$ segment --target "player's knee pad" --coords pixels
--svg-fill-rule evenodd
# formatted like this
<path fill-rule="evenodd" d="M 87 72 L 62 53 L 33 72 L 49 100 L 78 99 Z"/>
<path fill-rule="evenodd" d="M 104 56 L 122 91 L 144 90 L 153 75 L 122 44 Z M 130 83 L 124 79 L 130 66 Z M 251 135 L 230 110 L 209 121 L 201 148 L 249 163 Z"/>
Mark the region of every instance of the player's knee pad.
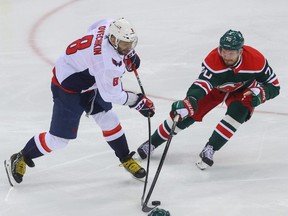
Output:
<path fill-rule="evenodd" d="M 69 141 L 68 139 L 61 138 L 53 135 L 48 132 L 46 133 L 42 133 L 38 135 L 40 136 L 34 136 L 35 141 L 36 145 L 41 153 L 44 154 L 46 154 L 59 149 L 66 147 Z"/>
<path fill-rule="evenodd" d="M 100 127 L 103 130 L 110 130 L 114 128 L 118 125 L 120 124 L 120 122 L 118 116 L 111 110 L 107 111 L 107 112 L 105 111 L 101 112 L 94 115 L 92 115 L 92 116 L 96 122 Z"/>
<path fill-rule="evenodd" d="M 234 101 L 230 103 L 227 110 L 226 115 L 228 115 L 238 122 L 242 124 L 243 123 L 248 120 L 251 116 L 251 114 L 248 108 L 244 106 L 243 105 L 240 101 Z"/>
<path fill-rule="evenodd" d="M 94 115 L 92 115 L 97 124 L 99 125 L 102 130 L 103 135 L 105 138 L 107 142 L 112 141 L 119 138 L 120 137 L 124 134 L 124 132 L 122 128 L 119 120 L 116 114 L 111 110 L 110 110 L 107 112 L 103 111 Z"/>
<path fill-rule="evenodd" d="M 111 110 L 107 111 L 107 112 L 105 111 L 101 112 L 94 115 L 92 115 L 92 116 L 96 122 L 102 130 L 110 130 L 114 128 L 118 125 L 120 124 L 120 122 L 116 114 Z"/>

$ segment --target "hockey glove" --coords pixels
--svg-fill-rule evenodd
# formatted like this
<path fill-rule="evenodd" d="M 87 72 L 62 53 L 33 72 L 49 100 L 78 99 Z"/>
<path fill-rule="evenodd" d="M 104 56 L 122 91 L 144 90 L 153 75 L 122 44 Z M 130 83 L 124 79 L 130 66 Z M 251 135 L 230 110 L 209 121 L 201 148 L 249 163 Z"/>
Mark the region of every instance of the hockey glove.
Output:
<path fill-rule="evenodd" d="M 138 55 L 136 53 L 134 49 L 131 51 L 126 55 L 125 56 L 123 61 L 124 61 L 126 68 L 126 70 L 129 72 L 131 72 L 135 69 L 133 68 L 138 69 L 140 65 L 140 59 Z"/>
<path fill-rule="evenodd" d="M 146 117 L 150 116 L 151 117 L 155 114 L 155 110 L 153 102 L 149 99 L 143 94 L 140 93 L 136 95 L 138 95 L 138 99 L 135 103 L 135 104 L 128 107 L 133 108 L 139 111 L 142 115 Z"/>
<path fill-rule="evenodd" d="M 243 105 L 249 107 L 255 107 L 265 102 L 266 99 L 265 94 L 265 90 L 261 87 L 255 87 L 248 89 L 243 93 L 242 102 Z"/>
<path fill-rule="evenodd" d="M 195 98 L 191 97 L 188 97 L 183 100 L 180 100 L 173 103 L 171 107 L 170 117 L 173 119 L 178 114 L 179 116 L 178 121 L 181 121 L 186 118 L 189 117 L 193 116 L 194 114 L 197 110 L 197 102 Z"/>

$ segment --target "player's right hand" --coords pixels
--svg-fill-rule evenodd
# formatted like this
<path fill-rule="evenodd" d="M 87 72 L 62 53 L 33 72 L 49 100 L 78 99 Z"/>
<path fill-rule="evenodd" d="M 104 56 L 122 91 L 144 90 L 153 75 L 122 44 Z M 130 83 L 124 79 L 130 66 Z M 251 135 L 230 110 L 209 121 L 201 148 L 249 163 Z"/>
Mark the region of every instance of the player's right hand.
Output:
<path fill-rule="evenodd" d="M 138 99 L 135 103 L 134 105 L 130 106 L 130 108 L 133 108 L 139 111 L 143 116 L 148 117 L 148 116 L 152 117 L 155 113 L 155 108 L 153 102 L 143 94 L 140 93 L 136 95 L 138 95 Z"/>
<path fill-rule="evenodd" d="M 197 104 L 196 99 L 195 99 L 192 97 L 188 97 L 183 100 L 179 100 L 173 103 L 171 107 L 170 116 L 173 120 L 176 115 L 179 115 L 178 121 L 181 121 L 186 118 L 189 117 L 193 116 L 194 114 L 197 110 Z"/>

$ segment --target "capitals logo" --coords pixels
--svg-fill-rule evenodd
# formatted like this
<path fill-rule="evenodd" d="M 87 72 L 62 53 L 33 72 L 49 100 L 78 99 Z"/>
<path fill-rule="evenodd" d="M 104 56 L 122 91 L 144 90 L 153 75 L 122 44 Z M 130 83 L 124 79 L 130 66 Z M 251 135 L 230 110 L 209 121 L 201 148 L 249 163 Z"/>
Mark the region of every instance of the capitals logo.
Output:
<path fill-rule="evenodd" d="M 117 62 L 116 60 L 112 58 L 112 62 L 117 68 L 117 66 L 121 67 L 122 65 L 122 61 Z"/>

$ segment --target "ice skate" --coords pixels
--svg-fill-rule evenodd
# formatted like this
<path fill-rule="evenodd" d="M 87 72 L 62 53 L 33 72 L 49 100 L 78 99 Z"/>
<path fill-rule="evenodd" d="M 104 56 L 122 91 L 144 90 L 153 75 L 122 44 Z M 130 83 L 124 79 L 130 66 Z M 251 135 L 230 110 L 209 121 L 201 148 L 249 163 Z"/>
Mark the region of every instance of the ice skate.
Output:
<path fill-rule="evenodd" d="M 208 166 L 212 166 L 214 162 L 213 160 L 213 156 L 215 151 L 213 150 L 213 146 L 209 145 L 209 143 L 206 144 L 206 145 L 199 155 L 200 157 L 200 159 L 196 162 L 196 166 L 200 169 L 203 170 L 207 168 Z"/>
<path fill-rule="evenodd" d="M 145 169 L 140 166 L 132 157 L 135 153 L 136 152 L 131 152 L 129 155 L 122 159 L 121 158 L 121 162 L 124 168 L 135 177 L 135 178 L 140 179 L 146 176 L 146 172 Z"/>
<path fill-rule="evenodd" d="M 29 167 L 33 167 L 35 166 L 34 162 L 30 159 L 24 158 L 24 157 L 21 152 L 20 152 L 12 155 L 9 160 L 5 160 L 4 163 L 9 182 L 11 186 L 14 186 L 17 182 L 18 184 L 21 183 L 23 181 L 23 177 L 26 171 L 26 163 Z"/>
<path fill-rule="evenodd" d="M 141 145 L 138 147 L 137 151 L 139 155 L 142 159 L 146 159 L 148 155 L 149 149 L 149 142 L 147 141 L 145 142 Z M 150 147 L 150 155 L 152 154 L 155 148 L 155 146 L 151 144 Z"/>

